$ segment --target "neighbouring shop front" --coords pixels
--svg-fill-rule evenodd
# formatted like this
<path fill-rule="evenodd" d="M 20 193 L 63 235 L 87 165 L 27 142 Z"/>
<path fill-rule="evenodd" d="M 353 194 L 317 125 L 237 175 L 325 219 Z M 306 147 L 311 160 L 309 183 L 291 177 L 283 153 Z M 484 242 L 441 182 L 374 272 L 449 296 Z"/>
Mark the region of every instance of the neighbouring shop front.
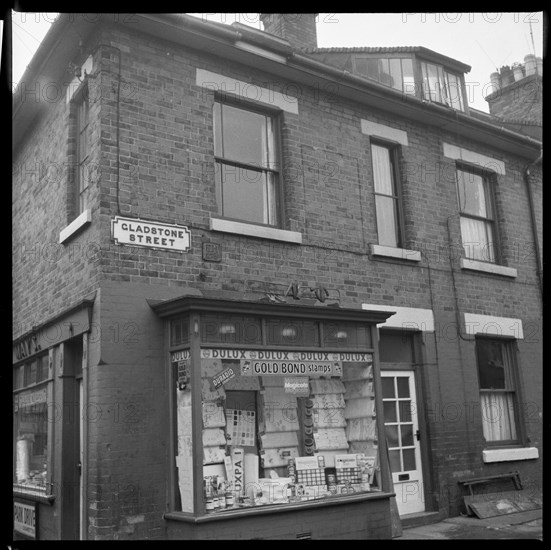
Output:
<path fill-rule="evenodd" d="M 13 346 L 13 539 L 77 539 L 82 537 L 84 492 L 82 474 L 84 456 L 83 433 L 84 380 L 87 369 L 88 338 L 91 328 L 93 298 L 83 300 L 74 307 L 16 340 Z"/>
<path fill-rule="evenodd" d="M 393 313 L 336 307 L 219 300 L 189 296 L 152 304 L 154 311 L 166 321 L 172 435 L 169 474 L 170 511 L 165 514 L 168 539 L 238 538 L 391 538 L 390 500 L 392 489 L 385 438 L 377 436 L 384 433 L 382 392 L 377 345 L 377 324 L 385 321 Z"/>

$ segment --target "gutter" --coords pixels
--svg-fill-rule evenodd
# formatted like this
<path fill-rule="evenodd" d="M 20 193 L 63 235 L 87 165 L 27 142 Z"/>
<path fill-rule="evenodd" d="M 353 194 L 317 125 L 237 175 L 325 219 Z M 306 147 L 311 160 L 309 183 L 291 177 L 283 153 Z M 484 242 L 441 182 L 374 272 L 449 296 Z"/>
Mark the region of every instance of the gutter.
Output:
<path fill-rule="evenodd" d="M 537 273 L 541 298 L 543 304 L 543 270 L 537 227 L 537 223 L 535 215 L 534 204 L 530 174 L 530 169 L 542 161 L 543 156 L 543 152 L 541 152 L 538 158 L 526 166 L 523 174 L 526 185 L 528 195 L 531 225 L 533 235 L 536 258 Z"/>

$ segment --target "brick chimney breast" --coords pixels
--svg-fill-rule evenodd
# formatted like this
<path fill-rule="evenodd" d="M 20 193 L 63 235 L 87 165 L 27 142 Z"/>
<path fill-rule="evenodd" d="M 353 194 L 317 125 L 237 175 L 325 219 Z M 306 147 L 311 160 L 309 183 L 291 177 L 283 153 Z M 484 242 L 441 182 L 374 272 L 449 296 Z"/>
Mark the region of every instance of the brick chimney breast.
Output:
<path fill-rule="evenodd" d="M 298 14 L 286 13 L 282 14 L 274 13 L 269 14 L 259 14 L 264 27 L 264 31 L 284 39 L 288 41 L 292 47 L 302 50 L 317 48 L 317 40 L 316 23 L 317 13 L 306 13 Z"/>

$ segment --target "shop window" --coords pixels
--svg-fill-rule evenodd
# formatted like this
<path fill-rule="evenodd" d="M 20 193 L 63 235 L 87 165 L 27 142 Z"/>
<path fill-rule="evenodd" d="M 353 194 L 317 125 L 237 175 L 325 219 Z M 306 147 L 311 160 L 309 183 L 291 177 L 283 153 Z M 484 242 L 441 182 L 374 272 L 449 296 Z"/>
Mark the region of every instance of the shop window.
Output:
<path fill-rule="evenodd" d="M 423 82 L 423 93 L 426 100 L 433 102 L 441 103 L 457 110 L 464 111 L 464 102 L 462 88 L 462 79 L 460 76 L 445 70 L 442 66 L 422 61 L 421 66 Z"/>
<path fill-rule="evenodd" d="M 516 369 L 513 343 L 501 340 L 476 338 L 476 346 L 481 408 L 484 438 L 489 443 L 498 443 L 503 444 L 519 442 L 518 423 L 518 405 L 516 387 Z"/>
<path fill-rule="evenodd" d="M 497 250 L 493 192 L 493 184 L 489 177 L 473 169 L 458 167 L 457 172 L 457 193 L 460 213 L 461 235 L 465 257 L 469 259 L 497 263 Z"/>
<path fill-rule="evenodd" d="M 48 474 L 48 451 L 49 447 L 48 430 L 50 422 L 51 407 L 48 406 L 48 355 L 42 355 L 16 367 L 14 374 L 14 455 L 14 489 L 42 493 L 46 493 Z"/>
<path fill-rule="evenodd" d="M 265 112 L 258 111 L 231 104 L 216 101 L 214 105 L 214 134 L 216 195 L 218 214 L 224 217 L 251 223 L 280 226 L 280 180 L 278 170 L 278 156 L 276 130 L 276 119 Z"/>
<path fill-rule="evenodd" d="M 187 318 L 182 318 L 171 321 L 171 339 L 170 341 L 172 346 L 188 343 L 189 341 L 189 322 Z"/>
<path fill-rule="evenodd" d="M 329 347 L 368 348 L 372 348 L 371 339 L 371 335 L 369 329 L 364 324 L 348 323 L 338 323 L 326 322 L 323 324 L 324 346 Z"/>
<path fill-rule="evenodd" d="M 262 344 L 262 330 L 260 318 L 249 316 L 203 314 L 201 317 L 201 342 L 236 344 Z"/>
<path fill-rule="evenodd" d="M 401 202 L 399 194 L 398 151 L 395 146 L 376 142 L 372 142 L 371 151 L 374 187 L 378 241 L 379 245 L 394 247 L 403 247 L 403 229 L 401 219 Z"/>
<path fill-rule="evenodd" d="M 288 346 L 319 346 L 319 323 L 312 321 L 271 319 L 267 321 L 266 329 L 267 339 L 267 345 Z"/>

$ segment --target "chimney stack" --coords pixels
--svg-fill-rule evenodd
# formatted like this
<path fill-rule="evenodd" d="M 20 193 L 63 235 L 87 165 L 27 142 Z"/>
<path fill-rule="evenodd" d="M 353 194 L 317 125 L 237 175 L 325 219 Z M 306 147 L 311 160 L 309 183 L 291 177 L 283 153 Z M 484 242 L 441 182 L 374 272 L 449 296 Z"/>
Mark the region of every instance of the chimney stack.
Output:
<path fill-rule="evenodd" d="M 316 23 L 317 13 L 300 13 L 296 14 L 288 13 L 280 14 L 276 13 L 266 14 L 261 13 L 260 18 L 264 27 L 264 31 L 284 39 L 288 41 L 292 47 L 302 50 L 308 50 L 317 48 L 317 40 Z"/>

